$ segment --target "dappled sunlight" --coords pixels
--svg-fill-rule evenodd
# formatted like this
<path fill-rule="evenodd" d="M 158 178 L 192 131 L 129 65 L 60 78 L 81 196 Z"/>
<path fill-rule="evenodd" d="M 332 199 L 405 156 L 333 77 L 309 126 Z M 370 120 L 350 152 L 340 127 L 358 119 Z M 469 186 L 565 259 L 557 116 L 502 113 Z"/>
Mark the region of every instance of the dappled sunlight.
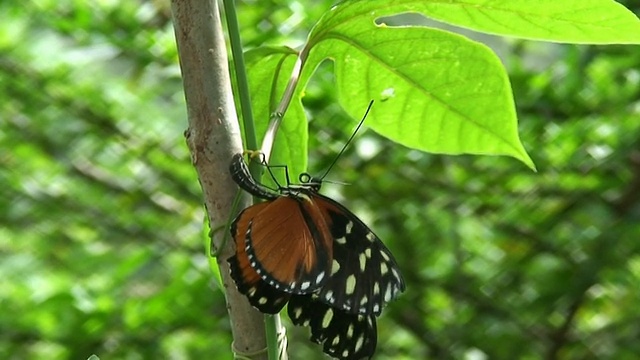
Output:
<path fill-rule="evenodd" d="M 210 229 L 205 219 L 202 191 L 183 135 L 188 123 L 169 3 L 108 1 L 89 4 L 35 1 L 32 8 L 2 3 L 0 12 L 11 14 L 0 26 L 0 56 L 0 237 L 2 251 L 0 297 L 5 313 L 0 320 L 0 358 L 86 359 L 92 354 L 105 358 L 229 358 L 232 339 L 225 300 L 205 247 Z M 513 157 L 429 154 L 399 145 L 375 132 L 367 122 L 326 178 L 321 193 L 338 200 L 362 219 L 392 252 L 407 283 L 406 292 L 388 304 L 379 320 L 376 359 L 632 358 L 638 354 L 640 284 L 640 92 L 640 51 L 634 46 L 574 46 L 493 37 L 485 43 L 498 52 L 508 72 L 517 110 L 519 139 L 536 166 L 537 173 Z M 309 174 L 324 174 L 357 124 L 340 106 L 333 63 L 320 63 L 302 98 L 309 124 Z M 263 45 L 298 45 L 331 1 L 314 3 L 241 1 L 237 4 L 247 49 Z M 308 328 L 293 327 L 286 319 L 290 359 L 324 359 L 319 348 L 308 341 Z M 386 87 L 371 110 L 402 95 L 401 87 Z M 416 130 L 410 134 L 420 140 L 431 135 Z"/>

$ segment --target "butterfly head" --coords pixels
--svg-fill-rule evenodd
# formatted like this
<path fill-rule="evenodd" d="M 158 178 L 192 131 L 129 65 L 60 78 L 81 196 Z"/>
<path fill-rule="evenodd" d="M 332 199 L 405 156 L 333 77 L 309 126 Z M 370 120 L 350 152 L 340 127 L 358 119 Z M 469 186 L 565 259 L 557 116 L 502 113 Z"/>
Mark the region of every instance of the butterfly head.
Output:
<path fill-rule="evenodd" d="M 301 185 L 302 186 L 307 189 L 311 190 L 311 191 L 316 193 L 320 190 L 322 183 L 322 179 L 311 176 L 309 173 L 304 172 L 299 175 L 299 181 Z"/>

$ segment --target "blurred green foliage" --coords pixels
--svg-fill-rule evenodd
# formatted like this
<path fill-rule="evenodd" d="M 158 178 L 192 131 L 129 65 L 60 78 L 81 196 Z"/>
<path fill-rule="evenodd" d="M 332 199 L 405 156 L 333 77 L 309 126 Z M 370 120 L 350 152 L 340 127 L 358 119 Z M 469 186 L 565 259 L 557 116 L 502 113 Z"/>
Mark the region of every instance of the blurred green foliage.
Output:
<path fill-rule="evenodd" d="M 34 0 L 0 3 L 0 272 L 0 358 L 86 359 L 93 353 L 104 359 L 206 358 L 229 359 L 231 339 L 223 296 L 216 286 L 204 248 L 202 199 L 182 134 L 187 122 L 169 7 L 166 1 L 105 1 L 97 2 Z M 632 46 L 571 46 L 481 37 L 490 47 L 507 49 L 500 54 L 510 74 L 519 115 L 521 139 L 539 169 L 535 174 L 513 158 L 430 155 L 403 148 L 369 131 L 360 134 L 328 178 L 352 185 L 327 185 L 324 192 L 340 199 L 362 217 L 393 251 L 408 282 L 407 292 L 388 308 L 380 320 L 377 359 L 467 358 L 472 359 L 632 359 L 640 355 L 640 241 L 640 49 Z M 329 2 L 252 1 L 237 4 L 247 48 L 262 45 L 298 45 Z M 320 173 L 332 160 L 355 124 L 337 105 L 330 64 L 324 64 L 308 88 L 304 102 L 310 115 L 310 173 Z M 322 359 L 320 348 L 308 342 L 305 329 L 289 328 L 290 359 Z M 634 1 L 625 4 L 638 15 L 640 8 Z"/>

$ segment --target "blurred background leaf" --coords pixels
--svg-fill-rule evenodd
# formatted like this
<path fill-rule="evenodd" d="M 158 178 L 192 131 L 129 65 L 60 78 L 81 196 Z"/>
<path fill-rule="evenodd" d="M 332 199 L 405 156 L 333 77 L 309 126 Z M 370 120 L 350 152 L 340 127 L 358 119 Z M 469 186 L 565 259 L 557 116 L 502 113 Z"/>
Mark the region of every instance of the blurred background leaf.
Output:
<path fill-rule="evenodd" d="M 36 0 L 0 3 L 0 247 L 0 305 L 0 358 L 86 359 L 94 354 L 102 358 L 154 359 L 229 358 L 231 340 L 223 296 L 216 285 L 203 244 L 201 192 L 182 135 L 187 123 L 168 1 L 109 1 L 95 2 Z M 351 185 L 326 185 L 324 192 L 342 201 L 369 224 L 394 253 L 408 282 L 407 292 L 380 319 L 377 359 L 465 358 L 631 359 L 640 354 L 640 291 L 640 89 L 640 49 L 632 46 L 571 46 L 471 35 L 496 51 L 509 72 L 518 112 L 520 138 L 538 168 L 538 173 L 507 157 L 430 155 L 396 145 L 368 130 L 361 133 L 328 177 Z M 330 2 L 265 1 L 237 3 L 247 49 L 261 45 L 298 46 Z M 309 172 L 319 174 L 329 165 L 356 124 L 337 104 L 331 64 L 323 63 L 305 93 L 304 102 L 309 119 Z M 322 359 L 320 348 L 308 341 L 305 329 L 289 328 L 290 359 Z M 638 3 L 620 1 L 638 15 Z M 468 37 L 471 32 L 454 29 Z"/>

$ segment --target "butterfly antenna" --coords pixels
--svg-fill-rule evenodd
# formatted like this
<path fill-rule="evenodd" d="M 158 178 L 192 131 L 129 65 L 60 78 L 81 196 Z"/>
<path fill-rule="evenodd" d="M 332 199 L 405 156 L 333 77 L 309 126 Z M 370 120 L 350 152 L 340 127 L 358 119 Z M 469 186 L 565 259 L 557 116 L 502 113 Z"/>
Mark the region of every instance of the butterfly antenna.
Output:
<path fill-rule="evenodd" d="M 363 117 L 360 121 L 356 128 L 341 150 L 335 158 L 331 164 L 325 172 L 320 178 L 320 180 L 324 179 L 340 157 L 344 152 L 357 133 L 364 122 L 375 100 L 371 100 Z"/>

